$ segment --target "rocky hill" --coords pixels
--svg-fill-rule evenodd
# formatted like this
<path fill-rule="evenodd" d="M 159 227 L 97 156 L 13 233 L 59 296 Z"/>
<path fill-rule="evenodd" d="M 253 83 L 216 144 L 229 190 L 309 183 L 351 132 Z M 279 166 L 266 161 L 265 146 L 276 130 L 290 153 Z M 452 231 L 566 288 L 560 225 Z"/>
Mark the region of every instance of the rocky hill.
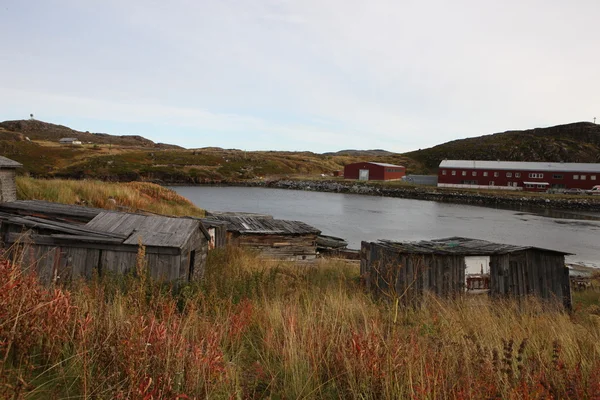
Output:
<path fill-rule="evenodd" d="M 382 149 L 364 150 L 360 150 L 346 149 L 348 150 L 343 150 L 335 152 L 331 152 L 323 153 L 323 155 L 330 156 L 368 156 L 366 157 L 372 156 L 378 157 L 381 156 L 391 156 L 397 153 L 390 152 Z"/>
<path fill-rule="evenodd" d="M 500 160 L 517 161 L 579 162 L 588 163 L 600 162 L 600 125 L 587 122 L 574 123 L 545 128 L 540 128 L 518 131 L 510 131 L 477 137 L 451 141 L 431 148 L 405 153 L 404 156 L 411 158 L 422 163 L 432 171 L 436 169 L 441 161 L 445 159 Z"/>
<path fill-rule="evenodd" d="M 102 144 L 109 144 L 123 146 L 148 147 L 157 148 L 181 148 L 180 146 L 158 143 L 137 135 L 112 135 L 104 133 L 94 133 L 77 131 L 62 125 L 54 124 L 32 119 L 30 120 L 17 120 L 0 122 L 0 139 L 7 138 L 15 139 L 16 135 L 17 140 L 24 140 L 26 137 L 32 140 L 44 140 L 57 142 L 63 137 L 76 138 L 85 143 Z"/>

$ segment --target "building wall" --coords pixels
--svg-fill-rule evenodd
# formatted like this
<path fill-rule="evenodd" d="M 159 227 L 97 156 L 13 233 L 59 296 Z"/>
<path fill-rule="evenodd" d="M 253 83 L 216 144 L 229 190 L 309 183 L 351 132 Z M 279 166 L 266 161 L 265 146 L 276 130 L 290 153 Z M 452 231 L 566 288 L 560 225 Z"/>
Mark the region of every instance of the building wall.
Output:
<path fill-rule="evenodd" d="M 551 188 L 578 188 L 588 190 L 594 186 L 600 184 L 600 173 L 546 171 L 542 170 L 533 171 L 525 170 L 502 170 L 462 168 L 439 168 L 438 175 L 438 186 L 448 186 L 465 185 L 477 187 L 483 187 L 494 186 L 507 189 L 531 191 L 544 191 Z M 533 187 L 528 187 L 524 182 L 534 182 Z M 540 185 L 543 183 L 548 183 L 548 185 Z"/>
<path fill-rule="evenodd" d="M 16 187 L 15 178 L 16 172 L 14 168 L 9 169 L 0 169 L 0 202 L 9 202 L 16 201 Z"/>
<path fill-rule="evenodd" d="M 352 179 L 359 180 L 359 171 L 363 169 L 369 170 L 369 180 L 392 180 L 401 179 L 405 174 L 405 168 L 400 166 L 394 167 L 388 167 L 370 163 L 368 162 L 357 163 L 349 164 L 344 167 L 344 179 Z"/>

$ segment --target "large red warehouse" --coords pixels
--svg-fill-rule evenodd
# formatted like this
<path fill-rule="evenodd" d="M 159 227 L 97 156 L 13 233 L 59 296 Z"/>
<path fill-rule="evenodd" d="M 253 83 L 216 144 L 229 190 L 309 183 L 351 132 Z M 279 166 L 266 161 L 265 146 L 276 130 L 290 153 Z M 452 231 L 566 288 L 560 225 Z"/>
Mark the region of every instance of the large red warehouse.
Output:
<path fill-rule="evenodd" d="M 344 167 L 344 178 L 347 179 L 370 180 L 398 180 L 405 176 L 405 167 L 403 166 L 385 163 L 369 162 L 361 162 L 357 163 L 349 164 Z"/>
<path fill-rule="evenodd" d="M 514 190 L 537 191 L 544 191 L 548 189 L 566 189 L 575 188 L 587 190 L 600 183 L 600 163 L 559 163 L 537 162 L 489 161 L 459 160 L 445 160 L 440 163 L 438 174 L 438 187 L 488 188 Z"/>

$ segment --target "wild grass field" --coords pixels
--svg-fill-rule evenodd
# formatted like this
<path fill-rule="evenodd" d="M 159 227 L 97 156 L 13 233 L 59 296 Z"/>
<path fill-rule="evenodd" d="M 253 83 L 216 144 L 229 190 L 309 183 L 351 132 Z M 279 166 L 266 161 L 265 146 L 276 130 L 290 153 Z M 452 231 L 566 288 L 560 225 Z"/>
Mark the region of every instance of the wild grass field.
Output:
<path fill-rule="evenodd" d="M 431 297 L 421 309 L 400 309 L 371 297 L 363 291 L 356 264 L 324 259 L 314 264 L 296 264 L 263 260 L 240 249 L 232 248 L 211 252 L 203 281 L 174 288 L 148 279 L 144 273 L 143 253 L 141 249 L 135 276 L 97 278 L 90 282 L 75 282 L 65 287 L 41 287 L 34 276 L 4 260 L 0 264 L 0 398 L 45 399 L 77 398 L 94 399 L 260 399 L 312 399 L 331 398 L 358 399 L 600 399 L 600 320 L 597 294 L 582 306 L 577 299 L 573 314 L 546 310 L 537 302 L 492 301 L 480 296 L 450 302 Z"/>
<path fill-rule="evenodd" d="M 67 204 L 77 204 L 100 208 L 113 209 L 130 212 L 146 211 L 163 215 L 182 216 L 194 216 L 203 217 L 205 212 L 191 203 L 188 199 L 179 195 L 174 191 L 156 184 L 145 182 L 111 183 L 94 180 L 37 179 L 21 176 L 16 178 L 17 198 L 21 200 L 43 200 Z"/>

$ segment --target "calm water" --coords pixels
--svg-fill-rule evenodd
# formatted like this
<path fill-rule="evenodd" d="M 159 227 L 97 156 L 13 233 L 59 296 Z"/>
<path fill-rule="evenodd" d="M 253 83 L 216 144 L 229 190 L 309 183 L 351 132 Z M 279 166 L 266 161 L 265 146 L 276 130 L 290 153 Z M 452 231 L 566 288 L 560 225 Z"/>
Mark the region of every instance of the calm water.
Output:
<path fill-rule="evenodd" d="M 473 206 L 381 197 L 274 189 L 227 187 L 179 187 L 171 187 L 198 206 L 209 210 L 253 212 L 270 214 L 277 218 L 303 221 L 320 229 L 326 234 L 342 237 L 349 241 L 349 248 L 359 248 L 361 240 L 391 239 L 396 240 L 417 240 L 461 236 L 519 245 L 530 245 L 570 252 L 577 255 L 567 257 L 567 262 L 578 262 L 600 267 L 600 215 L 592 213 L 581 214 L 561 213 L 553 216 Z"/>

